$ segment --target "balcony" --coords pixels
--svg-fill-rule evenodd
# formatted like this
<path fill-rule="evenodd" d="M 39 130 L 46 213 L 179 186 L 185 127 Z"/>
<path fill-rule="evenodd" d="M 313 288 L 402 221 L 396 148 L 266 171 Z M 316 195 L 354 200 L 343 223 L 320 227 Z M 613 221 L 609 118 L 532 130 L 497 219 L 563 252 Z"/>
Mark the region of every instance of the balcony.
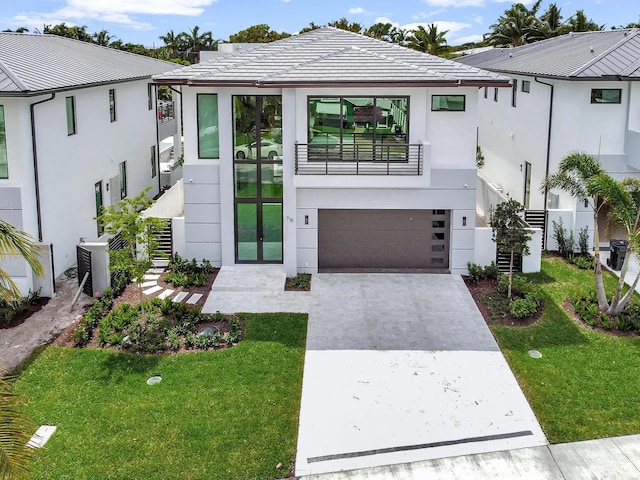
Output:
<path fill-rule="evenodd" d="M 397 143 L 313 144 L 296 144 L 295 175 L 422 175 L 422 144 Z"/>

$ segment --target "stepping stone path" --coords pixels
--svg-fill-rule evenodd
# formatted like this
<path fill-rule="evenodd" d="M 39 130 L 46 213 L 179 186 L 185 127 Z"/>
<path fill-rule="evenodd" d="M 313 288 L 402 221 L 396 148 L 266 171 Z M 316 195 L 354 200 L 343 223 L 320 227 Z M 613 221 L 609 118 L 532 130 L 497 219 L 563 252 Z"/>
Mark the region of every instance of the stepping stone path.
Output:
<path fill-rule="evenodd" d="M 142 288 L 147 288 L 142 292 L 146 295 L 152 295 L 161 291 L 156 297 L 160 299 L 165 299 L 172 295 L 176 291 L 171 289 L 163 289 L 163 287 L 159 286 L 157 282 L 165 271 L 165 268 L 150 268 L 144 276 L 145 281 L 141 284 Z M 183 292 L 179 292 L 172 300 L 174 303 L 181 303 L 185 301 L 190 294 L 190 292 Z M 186 302 L 188 304 L 194 304 L 204 296 L 197 293 L 192 295 Z"/>

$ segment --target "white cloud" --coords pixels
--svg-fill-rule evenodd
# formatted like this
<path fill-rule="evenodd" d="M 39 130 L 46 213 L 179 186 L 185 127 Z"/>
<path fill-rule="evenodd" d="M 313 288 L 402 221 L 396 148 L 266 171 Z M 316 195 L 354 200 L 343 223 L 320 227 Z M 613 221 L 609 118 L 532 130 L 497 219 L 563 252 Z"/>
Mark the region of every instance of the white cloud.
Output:
<path fill-rule="evenodd" d="M 483 23 L 483 17 L 479 15 L 475 15 L 471 17 L 471 20 L 476 23 L 481 24 Z"/>
<path fill-rule="evenodd" d="M 483 35 L 479 35 L 475 34 L 477 35 L 472 35 L 460 37 L 456 37 L 456 38 L 452 40 L 452 44 L 459 45 L 471 42 L 479 42 L 483 40 Z"/>
<path fill-rule="evenodd" d="M 137 21 L 132 15 L 140 14 L 157 15 L 173 15 L 196 16 L 204 13 L 204 8 L 216 2 L 218 0 L 66 0 L 66 6 L 52 12 L 30 12 L 17 15 L 9 19 L 1 19 L 6 23 L 40 29 L 46 24 L 54 25 L 64 22 L 72 25 L 92 20 L 119 25 L 138 30 L 145 30 L 153 28 L 149 23 Z"/>
<path fill-rule="evenodd" d="M 392 26 L 397 28 L 401 25 L 397 22 L 392 21 L 392 20 L 387 17 L 381 16 L 383 17 L 378 17 L 374 20 L 374 24 L 380 23 L 385 24 L 391 24 Z"/>
<path fill-rule="evenodd" d="M 349 14 L 365 14 L 367 13 L 366 10 L 361 7 L 353 7 L 348 10 Z"/>
<path fill-rule="evenodd" d="M 444 9 L 440 9 L 429 12 L 419 12 L 413 15 L 412 16 L 413 19 L 418 20 L 422 20 L 427 19 L 440 14 L 444 12 L 446 10 Z"/>
<path fill-rule="evenodd" d="M 485 0 L 423 0 L 423 2 L 431 6 L 444 8 L 451 7 L 481 7 L 485 6 Z M 500 1 L 513 1 L 511 0 L 497 0 Z"/>
<path fill-rule="evenodd" d="M 446 36 L 449 41 L 449 37 L 458 32 L 467 28 L 471 27 L 471 24 L 459 22 L 445 21 L 435 21 L 430 23 L 420 22 L 407 24 L 402 26 L 402 30 L 414 30 L 421 26 L 427 29 L 430 24 L 432 23 L 436 25 L 439 31 L 448 31 Z"/>

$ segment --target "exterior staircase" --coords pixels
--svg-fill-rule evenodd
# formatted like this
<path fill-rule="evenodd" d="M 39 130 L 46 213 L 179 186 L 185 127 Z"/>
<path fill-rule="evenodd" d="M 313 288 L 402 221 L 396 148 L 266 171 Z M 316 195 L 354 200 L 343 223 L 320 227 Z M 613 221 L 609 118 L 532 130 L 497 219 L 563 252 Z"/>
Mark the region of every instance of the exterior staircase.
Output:
<path fill-rule="evenodd" d="M 545 210 L 525 210 L 524 219 L 527 224 L 531 227 L 536 228 L 540 228 L 542 231 L 542 249 L 544 250 L 546 247 L 546 228 L 547 218 Z"/>

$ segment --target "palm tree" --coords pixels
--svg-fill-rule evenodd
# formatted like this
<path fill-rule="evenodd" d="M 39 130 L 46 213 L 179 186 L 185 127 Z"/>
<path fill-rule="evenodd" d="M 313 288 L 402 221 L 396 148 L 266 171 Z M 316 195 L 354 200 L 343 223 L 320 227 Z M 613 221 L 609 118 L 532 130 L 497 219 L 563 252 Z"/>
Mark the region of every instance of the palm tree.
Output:
<path fill-rule="evenodd" d="M 179 42 L 178 37 L 180 35 L 175 35 L 173 30 L 171 30 L 164 35 L 158 37 L 164 42 L 165 47 L 169 52 L 169 58 L 173 58 L 177 57 L 178 47 Z"/>
<path fill-rule="evenodd" d="M 360 33 L 363 29 L 362 25 L 358 23 L 354 22 L 355 23 L 350 23 L 344 16 L 338 20 L 329 23 L 326 25 L 340 29 L 356 33 Z"/>
<path fill-rule="evenodd" d="M 599 212 L 603 205 L 599 198 L 599 189 L 601 185 L 591 180 L 606 173 L 596 159 L 590 155 L 580 152 L 574 152 L 561 159 L 557 172 L 547 176 L 541 187 L 541 191 L 545 193 L 552 189 L 557 189 L 570 193 L 574 198 L 587 202 L 593 209 L 594 235 L 594 272 L 596 293 L 600 310 L 605 311 L 609 308 L 602 276 L 602 266 L 600 262 L 598 218 Z"/>
<path fill-rule="evenodd" d="M 199 60 L 199 52 L 213 47 L 215 43 L 212 37 L 212 32 L 210 31 L 203 32 L 201 35 L 199 32 L 199 26 L 195 26 L 188 32 L 181 32 L 176 38 L 178 45 L 184 56 L 184 58 L 192 63 L 197 63 Z"/>
<path fill-rule="evenodd" d="M 408 32 L 394 26 L 390 23 L 376 23 L 370 27 L 365 31 L 364 35 L 374 38 L 392 43 L 404 44 Z"/>
<path fill-rule="evenodd" d="M 445 37 L 449 30 L 438 32 L 437 24 L 433 24 L 428 25 L 428 30 L 421 26 L 412 32 L 411 37 L 407 45 L 410 48 L 426 53 L 434 55 L 440 55 L 443 51 L 447 49 L 447 41 Z"/>
<path fill-rule="evenodd" d="M 593 178 L 592 182 L 611 207 L 610 217 L 626 229 L 628 241 L 627 253 L 623 262 L 616 290 L 612 298 L 606 313 L 610 315 L 618 315 L 623 312 L 640 280 L 640 272 L 635 278 L 629 291 L 621 298 L 627 272 L 632 254 L 637 251 L 640 244 L 640 179 L 634 178 L 627 178 L 621 181 L 616 180 L 604 174 Z"/>
<path fill-rule="evenodd" d="M 93 42 L 99 45 L 104 46 L 110 46 L 111 41 L 114 37 L 108 33 L 108 31 L 104 29 L 98 32 L 97 32 L 92 35 Z"/>
<path fill-rule="evenodd" d="M 489 41 L 496 46 L 518 46 L 535 41 L 539 39 L 540 21 L 536 16 L 542 0 L 537 0 L 530 9 L 521 3 L 514 4 L 499 17 L 498 21 L 490 27 L 493 31 L 489 35 Z"/>
<path fill-rule="evenodd" d="M 578 10 L 575 14 L 568 19 L 567 25 L 568 31 L 575 32 L 599 31 L 604 29 L 604 25 L 598 25 L 590 19 L 587 19 L 584 10 Z"/>
<path fill-rule="evenodd" d="M 12 391 L 9 379 L 2 377 L 2 371 L 0 373 L 0 478 L 10 480 L 27 479 L 29 471 L 28 466 L 35 456 L 36 451 L 32 448 L 26 446 L 31 436 L 30 432 L 34 431 L 34 426 L 32 422 L 22 411 L 23 403 L 20 397 Z"/>
<path fill-rule="evenodd" d="M 42 250 L 41 246 L 36 245 L 30 235 L 18 229 L 12 225 L 4 221 L 0 220 L 0 261 L 4 261 L 10 257 L 19 256 L 23 257 L 31 267 L 37 276 L 43 276 L 44 270 L 38 257 Z M 19 289 L 6 271 L 0 268 L 0 300 L 9 303 L 13 303 L 17 301 L 22 297 Z"/>
<path fill-rule="evenodd" d="M 546 11 L 540 17 L 540 25 L 539 27 L 541 35 L 545 38 L 549 38 L 557 36 L 564 33 L 562 20 L 561 9 L 557 7 L 556 3 L 551 3 Z"/>

